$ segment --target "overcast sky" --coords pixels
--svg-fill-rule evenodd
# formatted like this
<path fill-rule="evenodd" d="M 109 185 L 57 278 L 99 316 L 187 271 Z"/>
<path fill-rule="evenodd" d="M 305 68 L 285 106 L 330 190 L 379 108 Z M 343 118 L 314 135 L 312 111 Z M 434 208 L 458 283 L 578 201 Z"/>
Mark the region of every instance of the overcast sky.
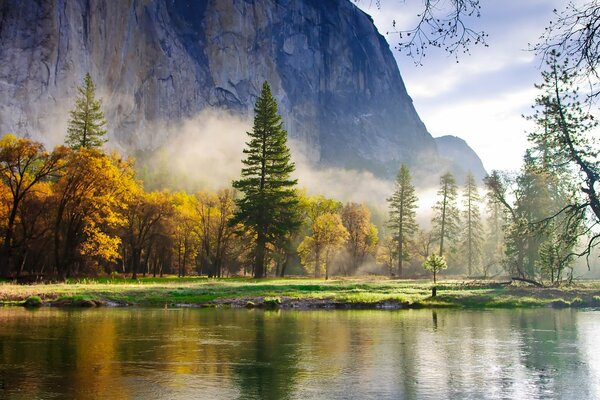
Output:
<path fill-rule="evenodd" d="M 398 36 L 393 33 L 392 21 L 396 20 L 397 26 L 408 28 L 414 26 L 414 17 L 422 0 L 382 0 L 381 10 L 375 6 L 375 1 L 361 0 L 358 5 L 372 16 L 381 34 L 386 37 L 392 48 L 408 91 L 421 118 L 433 136 L 452 134 L 465 139 L 481 158 L 487 170 L 496 169 L 518 169 L 527 144 L 526 133 L 532 125 L 520 116 L 528 111 L 536 96 L 536 91 L 533 85 L 541 81 L 540 62 L 532 52 L 527 51 L 528 43 L 535 43 L 552 17 L 552 9 L 563 9 L 567 0 L 511 0 L 501 1 L 481 0 L 482 16 L 471 21 L 474 28 L 485 30 L 489 35 L 487 40 L 489 47 L 472 47 L 471 55 L 462 55 L 457 64 L 455 58 L 437 49 L 431 49 L 424 60 L 424 66 L 415 66 L 414 61 L 393 48 L 398 42 Z"/>

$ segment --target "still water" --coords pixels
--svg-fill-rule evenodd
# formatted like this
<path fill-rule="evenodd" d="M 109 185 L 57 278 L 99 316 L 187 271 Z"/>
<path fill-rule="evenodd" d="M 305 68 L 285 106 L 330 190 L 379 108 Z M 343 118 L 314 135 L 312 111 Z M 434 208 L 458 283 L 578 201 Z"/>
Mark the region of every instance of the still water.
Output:
<path fill-rule="evenodd" d="M 0 308 L 0 399 L 388 399 L 495 398 L 534 399 L 538 398 L 585 399 L 600 398 L 600 311 L 554 310 L 548 309 L 471 311 L 455 310 L 353 311 L 281 311 L 190 309 L 110 309 L 80 310 Z"/>

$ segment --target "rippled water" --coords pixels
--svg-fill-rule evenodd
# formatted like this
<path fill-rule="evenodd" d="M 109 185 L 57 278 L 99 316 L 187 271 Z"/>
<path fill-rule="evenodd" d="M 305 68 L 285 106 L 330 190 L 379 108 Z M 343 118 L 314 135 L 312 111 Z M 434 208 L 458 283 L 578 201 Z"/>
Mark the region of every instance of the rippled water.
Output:
<path fill-rule="evenodd" d="M 549 309 L 473 311 L 455 310 L 357 311 L 280 311 L 189 309 L 111 309 L 77 310 L 0 308 L 0 398 L 15 399 L 130 399 L 328 399 L 499 398 L 531 399 L 542 398 L 581 399 L 600 398 L 600 311 L 553 310 Z"/>

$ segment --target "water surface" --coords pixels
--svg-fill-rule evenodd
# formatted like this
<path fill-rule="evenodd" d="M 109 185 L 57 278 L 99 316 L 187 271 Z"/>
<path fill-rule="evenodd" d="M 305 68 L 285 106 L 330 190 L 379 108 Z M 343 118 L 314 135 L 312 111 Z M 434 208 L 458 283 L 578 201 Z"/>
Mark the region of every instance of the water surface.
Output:
<path fill-rule="evenodd" d="M 448 398 L 583 399 L 600 398 L 600 311 L 539 309 L 474 311 L 456 310 L 350 311 L 282 311 L 199 309 L 109 309 L 79 310 L 2 308 L 0 312 L 0 398 L 15 399 L 192 399 L 430 399 Z"/>

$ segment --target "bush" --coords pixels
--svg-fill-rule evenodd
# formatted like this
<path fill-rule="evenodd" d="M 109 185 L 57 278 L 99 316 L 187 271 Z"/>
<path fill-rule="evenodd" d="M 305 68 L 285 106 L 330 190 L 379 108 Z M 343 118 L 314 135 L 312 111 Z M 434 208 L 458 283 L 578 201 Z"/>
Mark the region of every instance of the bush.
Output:
<path fill-rule="evenodd" d="M 23 306 L 30 308 L 39 307 L 43 305 L 42 299 L 38 296 L 30 296 L 23 302 Z"/>
<path fill-rule="evenodd" d="M 281 303 L 281 299 L 278 297 L 273 297 L 271 298 L 264 298 L 264 306 L 270 308 L 274 308 L 278 307 Z"/>

